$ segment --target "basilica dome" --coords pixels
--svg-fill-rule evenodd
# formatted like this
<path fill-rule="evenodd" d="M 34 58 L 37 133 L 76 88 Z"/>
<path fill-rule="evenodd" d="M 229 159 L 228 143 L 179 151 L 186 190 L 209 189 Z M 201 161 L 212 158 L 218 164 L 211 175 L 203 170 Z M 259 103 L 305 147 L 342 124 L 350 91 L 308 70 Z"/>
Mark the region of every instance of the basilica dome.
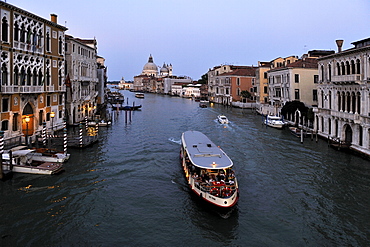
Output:
<path fill-rule="evenodd" d="M 150 56 L 147 63 L 145 64 L 143 68 L 142 75 L 148 75 L 157 76 L 158 74 L 158 69 L 157 65 L 153 62 L 153 59 L 151 55 Z"/>

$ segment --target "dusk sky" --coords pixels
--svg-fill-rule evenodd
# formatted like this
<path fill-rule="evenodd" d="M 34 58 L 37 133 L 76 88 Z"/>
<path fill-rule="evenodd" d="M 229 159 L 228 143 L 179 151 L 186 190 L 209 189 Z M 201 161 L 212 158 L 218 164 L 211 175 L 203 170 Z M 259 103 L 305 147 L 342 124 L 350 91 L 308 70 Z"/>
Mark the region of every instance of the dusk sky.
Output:
<path fill-rule="evenodd" d="M 161 66 L 165 63 L 173 65 L 173 73 L 178 76 L 185 75 L 197 80 L 211 68 L 222 64 L 245 65 L 257 65 L 258 61 L 270 61 L 278 57 L 286 57 L 291 55 L 300 56 L 310 50 L 337 50 L 335 40 L 344 39 L 343 49 L 352 48 L 352 42 L 370 37 L 370 0 L 266 0 L 262 1 L 238 0 L 121 0 L 73 0 L 53 1 L 39 0 L 8 0 L 6 2 L 49 20 L 51 12 L 58 15 L 58 24 L 68 27 L 67 34 L 80 38 L 96 38 L 98 43 L 98 54 L 106 59 L 109 81 L 120 80 L 122 76 L 127 80 L 133 80 L 134 75 L 139 75 L 151 54 L 157 66 Z"/>

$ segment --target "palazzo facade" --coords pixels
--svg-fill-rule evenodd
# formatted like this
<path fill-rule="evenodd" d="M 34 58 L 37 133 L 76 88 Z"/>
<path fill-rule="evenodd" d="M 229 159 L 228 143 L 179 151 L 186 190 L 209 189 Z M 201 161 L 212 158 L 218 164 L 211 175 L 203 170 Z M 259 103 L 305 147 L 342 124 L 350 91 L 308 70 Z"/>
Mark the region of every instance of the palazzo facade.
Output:
<path fill-rule="evenodd" d="M 315 115 L 315 129 L 321 135 L 328 138 L 336 138 L 347 143 L 351 144 L 351 148 L 364 153 L 370 154 L 370 37 L 359 41 L 353 42 L 354 47 L 343 51 L 341 49 L 343 43 L 342 39 L 337 41 L 338 49 L 337 53 L 327 56 L 318 59 L 319 74 L 318 97 L 318 106 Z"/>
<path fill-rule="evenodd" d="M 0 6 L 1 23 L 0 28 L 0 65 L 1 69 L 0 74 L 1 81 L 0 94 L 0 115 L 1 131 L 3 131 L 6 142 L 16 138 L 25 140 L 25 137 L 34 138 L 42 131 L 44 123 L 49 131 L 63 127 L 65 92 L 65 64 L 64 60 L 65 44 L 65 32 L 67 28 L 57 24 L 57 16 L 52 13 L 50 21 L 42 18 L 5 2 L 1 1 Z"/>

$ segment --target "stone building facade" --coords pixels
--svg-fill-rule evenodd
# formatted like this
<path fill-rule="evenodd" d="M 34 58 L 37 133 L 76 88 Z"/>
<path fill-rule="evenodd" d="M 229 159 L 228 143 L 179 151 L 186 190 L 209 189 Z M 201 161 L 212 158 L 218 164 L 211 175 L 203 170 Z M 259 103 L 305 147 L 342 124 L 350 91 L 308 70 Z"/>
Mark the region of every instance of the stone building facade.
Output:
<path fill-rule="evenodd" d="M 1 19 L 0 32 L 0 39 L 1 43 L 0 50 L 1 75 L 0 100 L 0 117 L 1 129 L 4 133 L 5 139 L 9 142 L 13 139 L 21 137 L 24 141 L 26 137 L 35 139 L 35 135 L 40 134 L 45 121 L 48 130 L 58 129 L 63 127 L 65 93 L 66 89 L 65 83 L 65 64 L 64 60 L 65 46 L 65 31 L 68 29 L 58 24 L 56 15 L 51 14 L 51 20 L 47 20 L 10 4 L 0 1 L 0 8 Z"/>
<path fill-rule="evenodd" d="M 337 41 L 338 49 L 337 53 L 327 56 L 318 59 L 319 76 L 318 95 L 318 106 L 315 115 L 315 128 L 320 135 L 329 138 L 336 138 L 351 145 L 350 147 L 358 151 L 370 154 L 370 37 L 359 41 L 353 42 L 354 47 L 343 51 L 341 48 L 343 43 L 342 39 Z"/>

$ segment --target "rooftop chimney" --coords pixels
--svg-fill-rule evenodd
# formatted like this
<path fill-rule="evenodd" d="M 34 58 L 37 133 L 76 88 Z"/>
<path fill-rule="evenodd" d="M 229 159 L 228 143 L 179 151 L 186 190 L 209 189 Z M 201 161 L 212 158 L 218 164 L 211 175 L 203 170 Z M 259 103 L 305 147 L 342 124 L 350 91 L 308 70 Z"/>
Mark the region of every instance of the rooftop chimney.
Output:
<path fill-rule="evenodd" d="M 51 18 L 51 22 L 58 24 L 57 23 L 57 15 L 55 14 L 50 14 Z"/>
<path fill-rule="evenodd" d="M 338 53 L 342 51 L 342 47 L 344 40 L 336 40 L 336 42 L 338 49 Z"/>

